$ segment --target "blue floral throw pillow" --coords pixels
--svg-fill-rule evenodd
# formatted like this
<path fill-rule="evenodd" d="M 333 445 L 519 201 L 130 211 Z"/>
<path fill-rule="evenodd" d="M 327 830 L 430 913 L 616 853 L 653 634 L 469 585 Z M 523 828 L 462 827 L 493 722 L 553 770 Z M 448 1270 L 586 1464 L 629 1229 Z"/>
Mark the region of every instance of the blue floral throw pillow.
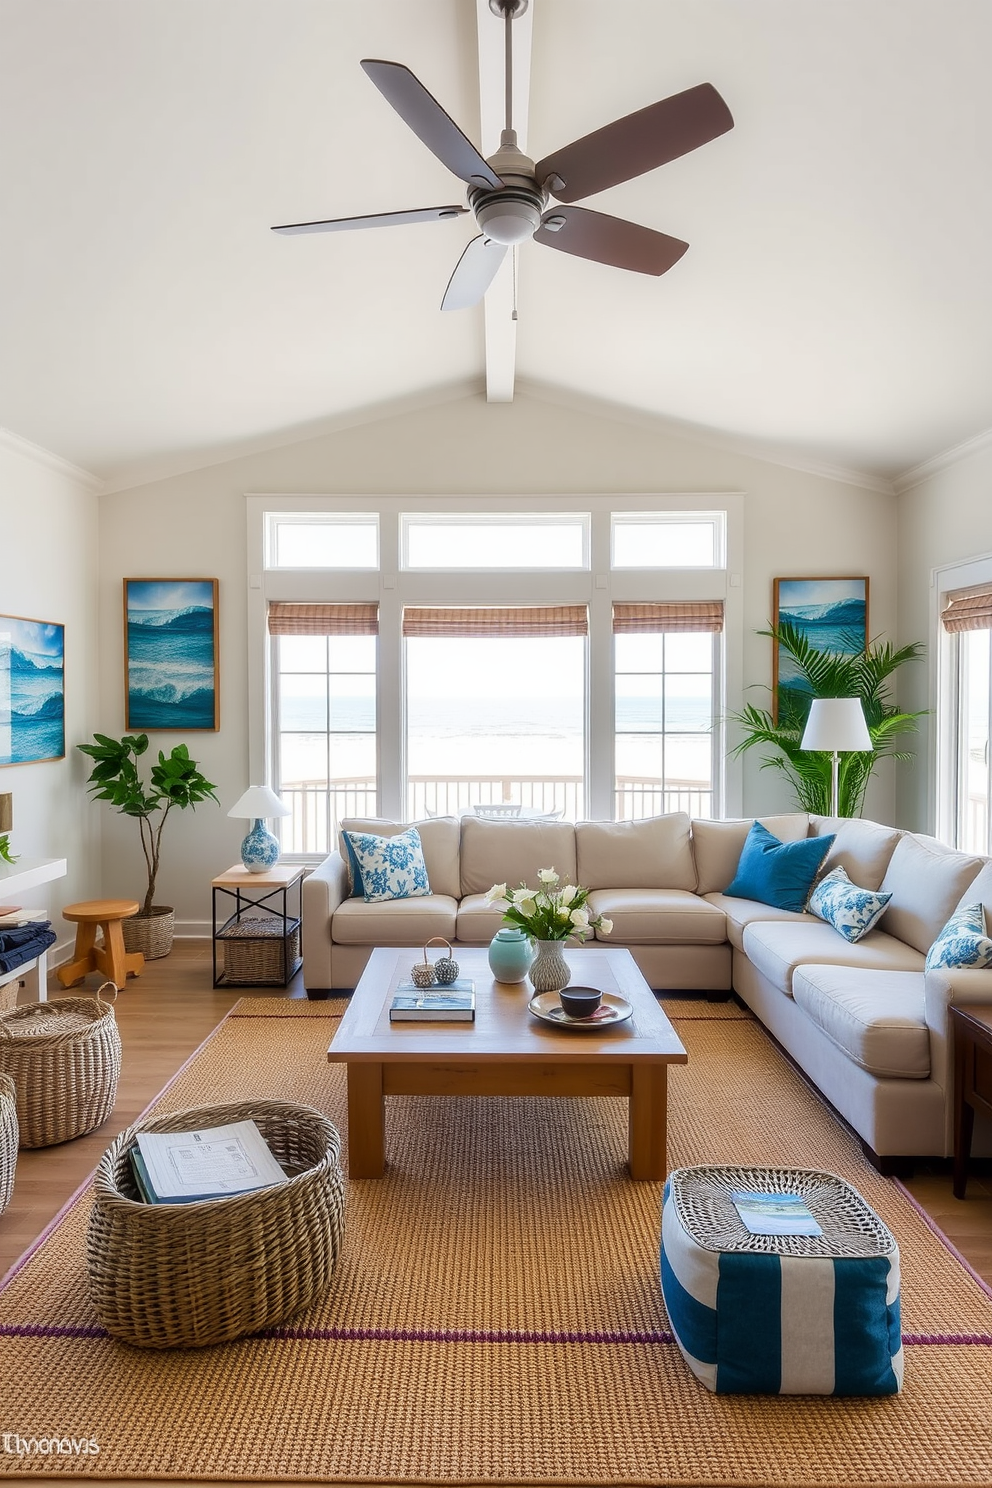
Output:
<path fill-rule="evenodd" d="M 414 827 L 390 838 L 355 832 L 344 832 L 343 837 L 351 862 L 356 890 L 360 885 L 363 898 L 367 903 L 426 896 L 431 893 L 419 831 Z"/>
<path fill-rule="evenodd" d="M 852 883 L 843 867 L 838 867 L 825 875 L 815 886 L 810 896 L 808 911 L 828 923 L 850 943 L 856 943 L 877 924 L 892 897 L 890 893 L 868 891 Z"/>
<path fill-rule="evenodd" d="M 988 937 L 984 905 L 979 902 L 958 908 L 952 915 L 930 948 L 926 958 L 925 970 L 961 967 L 984 968 L 992 965 L 992 939 Z"/>

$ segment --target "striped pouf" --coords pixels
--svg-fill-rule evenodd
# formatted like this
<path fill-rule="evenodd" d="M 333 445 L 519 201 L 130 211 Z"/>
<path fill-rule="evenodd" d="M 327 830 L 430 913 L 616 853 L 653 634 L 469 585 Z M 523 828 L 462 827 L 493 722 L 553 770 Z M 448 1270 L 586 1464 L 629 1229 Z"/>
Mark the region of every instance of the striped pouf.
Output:
<path fill-rule="evenodd" d="M 899 1251 L 893 1236 L 856 1190 L 834 1174 L 805 1170 L 705 1166 L 673 1170 L 665 1184 L 662 1213 L 661 1282 L 673 1334 L 687 1364 L 705 1386 L 716 1393 L 764 1393 L 863 1396 L 894 1394 L 901 1390 L 903 1370 L 899 1296 Z M 730 1196 L 734 1191 L 799 1194 L 823 1231 L 820 1236 L 755 1236 L 746 1229 Z"/>

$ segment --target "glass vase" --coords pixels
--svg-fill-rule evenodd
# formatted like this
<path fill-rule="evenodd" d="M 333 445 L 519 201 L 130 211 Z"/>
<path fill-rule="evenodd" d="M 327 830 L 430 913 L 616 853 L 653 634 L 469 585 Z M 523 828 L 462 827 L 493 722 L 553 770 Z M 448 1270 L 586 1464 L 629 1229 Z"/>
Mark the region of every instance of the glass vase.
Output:
<path fill-rule="evenodd" d="M 537 993 L 558 992 L 568 984 L 571 978 L 571 971 L 563 955 L 563 942 L 559 940 L 536 940 L 535 944 L 537 948 L 537 954 L 528 972 L 528 977 Z"/>

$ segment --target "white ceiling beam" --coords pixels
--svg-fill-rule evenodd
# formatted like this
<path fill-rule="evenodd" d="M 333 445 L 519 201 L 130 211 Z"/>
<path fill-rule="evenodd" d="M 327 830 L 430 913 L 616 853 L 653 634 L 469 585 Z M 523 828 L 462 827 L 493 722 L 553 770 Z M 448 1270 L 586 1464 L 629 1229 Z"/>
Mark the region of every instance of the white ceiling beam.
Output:
<path fill-rule="evenodd" d="M 506 257 L 486 295 L 484 303 L 487 402 L 512 402 L 514 392 L 516 339 L 514 264 L 516 254 L 511 251 Z M 505 113 L 504 66 L 504 25 L 489 7 L 489 0 L 476 0 L 479 59 L 481 129 L 481 153 L 488 158 L 499 148 Z M 527 12 L 512 23 L 513 71 L 512 121 L 517 134 L 519 148 L 526 154 L 531 70 L 532 25 L 535 0 L 531 0 Z"/>

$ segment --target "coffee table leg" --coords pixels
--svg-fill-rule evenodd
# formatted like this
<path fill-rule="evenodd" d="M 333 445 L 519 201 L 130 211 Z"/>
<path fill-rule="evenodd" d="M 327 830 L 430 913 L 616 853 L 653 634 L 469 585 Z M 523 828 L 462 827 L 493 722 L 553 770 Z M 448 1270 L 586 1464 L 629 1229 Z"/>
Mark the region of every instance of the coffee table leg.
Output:
<path fill-rule="evenodd" d="M 667 1173 L 667 1065 L 636 1064 L 632 1068 L 631 1093 L 629 1099 L 629 1165 L 631 1177 L 638 1180 L 663 1180 Z"/>
<path fill-rule="evenodd" d="M 384 1175 L 384 1122 L 383 1069 L 381 1064 L 357 1062 L 348 1065 L 349 1175 L 353 1178 L 378 1178 Z"/>

